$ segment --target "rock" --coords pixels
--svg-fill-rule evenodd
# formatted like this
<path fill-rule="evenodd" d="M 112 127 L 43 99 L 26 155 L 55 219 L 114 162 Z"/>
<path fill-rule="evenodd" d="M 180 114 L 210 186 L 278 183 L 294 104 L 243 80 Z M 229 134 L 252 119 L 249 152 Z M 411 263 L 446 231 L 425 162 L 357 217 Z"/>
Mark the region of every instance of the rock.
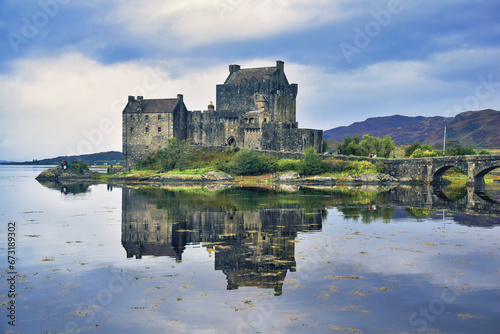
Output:
<path fill-rule="evenodd" d="M 365 174 L 361 174 L 360 179 L 362 182 L 371 183 L 378 183 L 379 181 L 379 175 L 377 174 L 369 174 L 363 173 Z"/>
<path fill-rule="evenodd" d="M 300 178 L 300 176 L 298 172 L 288 172 L 281 175 L 279 175 L 278 180 L 281 181 L 286 181 L 298 179 Z"/>
<path fill-rule="evenodd" d="M 217 172 L 211 171 L 213 172 L 209 172 L 203 175 L 203 179 L 213 181 L 229 181 L 234 180 L 234 178 L 228 175 L 223 173 Z"/>
<path fill-rule="evenodd" d="M 397 181 L 399 180 L 394 177 L 390 175 L 386 174 L 381 174 L 379 178 L 380 181 L 383 182 L 399 182 Z"/>
<path fill-rule="evenodd" d="M 333 177 L 315 176 L 308 179 L 309 181 L 326 182 L 335 182 L 337 178 Z"/>
<path fill-rule="evenodd" d="M 79 173 L 69 170 L 64 171 L 58 166 L 46 170 L 41 172 L 36 178 L 36 180 L 43 181 L 52 181 L 75 180 L 95 180 L 99 174 L 87 170 L 83 173 Z"/>
<path fill-rule="evenodd" d="M 57 167 L 55 167 L 43 171 L 35 178 L 38 180 L 46 180 L 57 181 L 59 177 L 61 174 L 61 169 Z"/>
<path fill-rule="evenodd" d="M 352 181 L 362 181 L 361 177 L 356 175 L 349 175 L 349 179 Z"/>

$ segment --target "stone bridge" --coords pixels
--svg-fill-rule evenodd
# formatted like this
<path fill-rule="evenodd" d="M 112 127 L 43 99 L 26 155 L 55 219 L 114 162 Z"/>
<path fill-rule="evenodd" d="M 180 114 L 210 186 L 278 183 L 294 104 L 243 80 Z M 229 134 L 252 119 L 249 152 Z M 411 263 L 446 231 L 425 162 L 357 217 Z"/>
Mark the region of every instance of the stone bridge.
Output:
<path fill-rule="evenodd" d="M 422 181 L 426 183 L 442 183 L 442 175 L 449 169 L 453 167 L 457 167 L 467 174 L 467 185 L 474 186 L 475 189 L 484 189 L 484 175 L 495 169 L 500 167 L 500 155 L 468 155 L 466 156 L 455 156 L 427 158 L 397 159 L 385 159 L 383 163 L 386 164 L 387 169 L 394 174 L 394 177 L 409 180 Z"/>
<path fill-rule="evenodd" d="M 484 176 L 493 170 L 500 167 L 500 155 L 476 155 L 423 158 L 397 159 L 375 159 L 355 157 L 338 156 L 334 158 L 345 160 L 365 160 L 377 164 L 382 163 L 392 175 L 401 180 L 406 181 L 414 181 L 418 183 L 435 184 L 443 183 L 442 176 L 447 170 L 453 167 L 457 167 L 463 171 L 467 176 L 467 185 L 472 186 L 477 190 L 484 190 Z"/>

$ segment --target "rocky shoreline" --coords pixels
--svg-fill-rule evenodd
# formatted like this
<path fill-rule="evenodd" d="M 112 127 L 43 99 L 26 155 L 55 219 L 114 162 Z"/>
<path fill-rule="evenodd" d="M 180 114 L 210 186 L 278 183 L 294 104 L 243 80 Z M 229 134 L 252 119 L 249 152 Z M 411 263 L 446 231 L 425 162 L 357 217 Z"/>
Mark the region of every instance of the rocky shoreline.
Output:
<path fill-rule="evenodd" d="M 244 183 L 267 184 L 315 185 L 323 185 L 327 186 L 340 185 L 378 185 L 408 183 L 397 179 L 387 174 L 370 174 L 352 175 L 344 177 L 322 176 L 302 176 L 295 172 L 289 172 L 281 174 L 274 174 L 263 176 L 255 176 L 239 178 L 235 178 L 229 175 L 218 172 L 209 172 L 203 175 L 167 174 L 162 173 L 160 174 L 148 175 L 137 173 L 116 173 L 111 175 L 88 171 L 83 173 L 78 173 L 68 170 L 64 171 L 58 166 L 44 171 L 35 178 L 41 182 L 76 183 L 74 182 L 89 183 L 138 184 L 143 184 L 152 185 L 157 184 L 162 185 L 170 183 L 219 183 L 236 185 Z"/>

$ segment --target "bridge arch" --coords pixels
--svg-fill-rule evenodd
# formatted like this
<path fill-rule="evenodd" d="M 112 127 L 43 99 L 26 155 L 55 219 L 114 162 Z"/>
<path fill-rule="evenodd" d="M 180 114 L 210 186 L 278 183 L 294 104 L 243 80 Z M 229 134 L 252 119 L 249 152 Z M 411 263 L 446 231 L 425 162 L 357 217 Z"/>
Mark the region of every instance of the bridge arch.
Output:
<path fill-rule="evenodd" d="M 485 175 L 498 168 L 500 168 L 500 163 L 496 166 L 495 166 L 486 167 L 483 169 L 477 172 L 475 176 L 473 177 L 484 177 Z"/>
<path fill-rule="evenodd" d="M 450 169 L 455 167 L 460 169 L 464 174 L 467 174 L 467 168 L 465 168 L 465 169 L 458 165 L 453 164 L 449 164 L 438 168 L 433 172 L 433 181 L 440 181 L 443 175 Z"/>

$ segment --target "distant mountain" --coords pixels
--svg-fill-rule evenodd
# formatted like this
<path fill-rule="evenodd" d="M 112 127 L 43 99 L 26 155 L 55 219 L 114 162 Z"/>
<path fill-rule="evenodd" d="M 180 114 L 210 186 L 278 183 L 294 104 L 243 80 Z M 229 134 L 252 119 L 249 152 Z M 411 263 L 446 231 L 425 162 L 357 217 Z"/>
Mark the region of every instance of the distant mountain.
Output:
<path fill-rule="evenodd" d="M 449 125 L 448 123 L 446 136 L 447 140 L 447 144 L 461 144 L 462 146 L 479 147 L 500 147 L 500 111 L 489 109 L 488 110 L 463 112 L 457 115 Z M 428 136 L 424 141 L 434 146 L 442 145 L 443 135 L 443 129 L 436 131 Z"/>
<path fill-rule="evenodd" d="M 14 161 L 10 161 L 0 160 L 0 164 L 9 164 L 16 163 Z"/>
<path fill-rule="evenodd" d="M 122 158 L 122 153 L 117 151 L 108 151 L 110 152 L 105 152 L 90 154 L 81 155 L 75 156 L 59 156 L 54 158 L 50 158 L 41 160 L 37 160 L 22 162 L 0 162 L 0 163 L 6 163 L 20 165 L 57 165 L 64 161 L 84 161 L 92 165 L 112 164 L 115 165 L 121 164 Z"/>
<path fill-rule="evenodd" d="M 422 117 L 424 116 L 411 117 L 399 115 L 392 116 L 369 118 L 362 122 L 357 122 L 347 126 L 338 127 L 330 130 L 324 131 L 323 138 L 343 141 L 344 136 L 349 136 L 369 134 L 378 137 L 383 137 L 387 135 L 391 136 L 396 143 L 405 143 L 420 142 L 424 141 L 426 137 L 440 129 L 444 129 L 444 127 L 453 121 L 453 118 L 441 117 Z"/>
<path fill-rule="evenodd" d="M 362 122 L 358 122 L 354 123 L 349 126 L 344 126 L 324 131 L 324 138 L 342 141 L 345 136 L 363 135 L 368 133 L 378 137 L 391 136 L 396 143 L 409 144 L 413 142 L 424 142 L 436 146 L 442 145 L 444 128 L 447 127 L 447 142 L 451 144 L 460 144 L 464 146 L 479 147 L 500 147 L 500 111 L 490 110 L 474 111 L 465 112 L 453 117 L 422 117 L 424 116 L 411 117 L 398 115 L 382 117 L 369 118 Z"/>

